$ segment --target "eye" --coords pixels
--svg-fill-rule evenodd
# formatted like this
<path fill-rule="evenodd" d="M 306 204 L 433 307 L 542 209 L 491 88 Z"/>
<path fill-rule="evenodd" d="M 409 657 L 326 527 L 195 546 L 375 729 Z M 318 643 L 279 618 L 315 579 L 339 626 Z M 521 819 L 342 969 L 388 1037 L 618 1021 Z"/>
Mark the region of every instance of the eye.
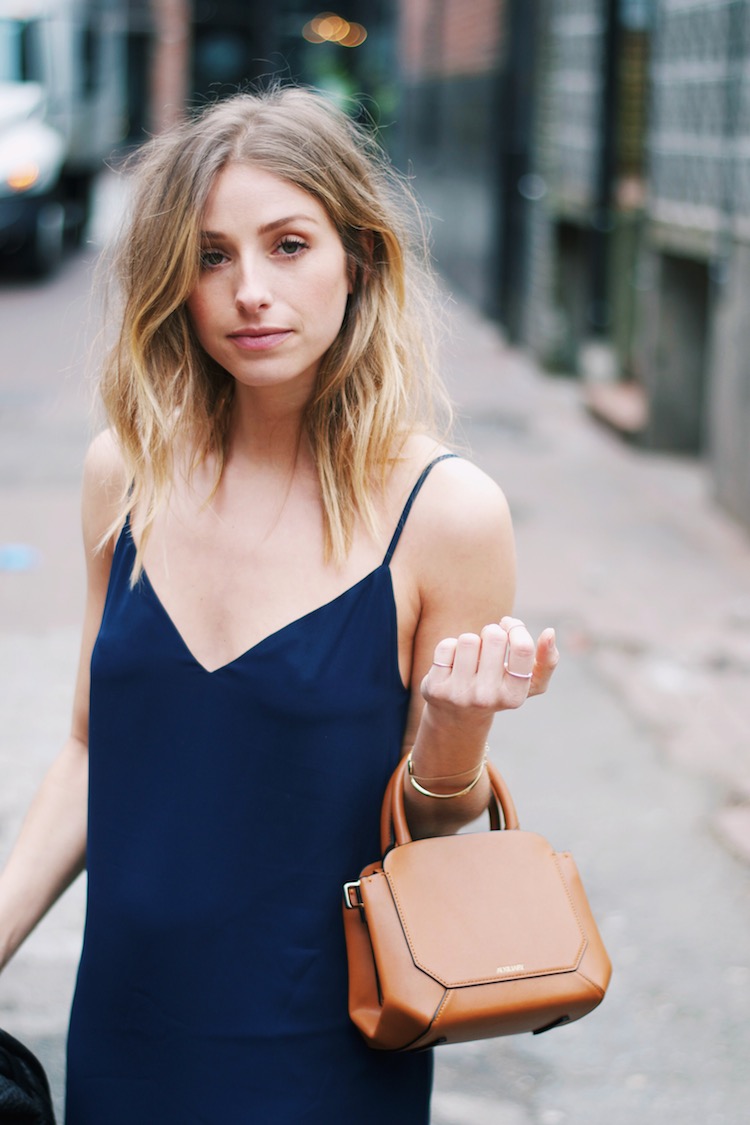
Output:
<path fill-rule="evenodd" d="M 203 248 L 200 252 L 200 266 L 204 269 L 211 269 L 221 265 L 226 259 L 226 254 L 220 250 L 208 248 Z"/>
<path fill-rule="evenodd" d="M 298 255 L 303 251 L 308 249 L 308 243 L 303 239 L 293 236 L 286 236 L 277 244 L 276 249 L 280 256 L 293 257 Z"/>

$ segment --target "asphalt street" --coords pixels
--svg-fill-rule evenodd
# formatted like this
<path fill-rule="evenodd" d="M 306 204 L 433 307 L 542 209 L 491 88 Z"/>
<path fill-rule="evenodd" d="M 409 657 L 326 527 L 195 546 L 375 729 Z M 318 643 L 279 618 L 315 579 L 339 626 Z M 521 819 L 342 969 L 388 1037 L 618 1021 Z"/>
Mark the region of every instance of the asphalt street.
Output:
<path fill-rule="evenodd" d="M 526 355 L 507 347 L 499 331 L 457 297 L 446 308 L 445 374 L 459 411 L 459 438 L 467 452 L 504 487 L 515 518 L 520 576 L 516 612 L 537 630 L 550 623 L 557 628 L 563 661 L 549 695 L 497 720 L 491 742 L 494 759 L 510 783 L 522 824 L 574 854 L 615 967 L 611 989 L 601 1008 L 576 1024 L 536 1038 L 519 1037 L 438 1050 L 433 1125 L 659 1125 L 671 1118 L 683 1125 L 739 1125 L 747 1120 L 750 1084 L 750 535 L 715 507 L 705 466 L 698 461 L 644 452 L 622 442 L 587 415 L 577 381 L 540 371 Z M 6 854 L 31 795 L 67 730 L 84 592 L 77 503 L 82 457 L 93 428 L 89 372 L 95 369 L 99 285 L 93 280 L 97 246 L 117 208 L 118 188 L 108 180 L 91 246 L 43 286 L 0 278 L 0 764 L 0 856 Z M 65 1028 L 82 930 L 85 888 L 82 879 L 50 913 L 0 980 L 0 1024 L 36 1049 L 47 1065 L 60 1106 Z"/>

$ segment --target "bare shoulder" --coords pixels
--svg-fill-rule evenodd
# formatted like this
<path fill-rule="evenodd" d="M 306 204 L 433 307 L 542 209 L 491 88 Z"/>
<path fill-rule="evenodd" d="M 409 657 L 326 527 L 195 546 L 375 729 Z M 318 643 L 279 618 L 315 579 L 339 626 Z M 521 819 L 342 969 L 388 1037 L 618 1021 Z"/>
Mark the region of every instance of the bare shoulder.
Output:
<path fill-rule="evenodd" d="M 444 532 L 449 529 L 461 534 L 481 531 L 482 526 L 504 523 L 510 519 L 509 507 L 505 496 L 498 483 L 471 461 L 459 456 L 449 458 L 435 466 L 432 471 L 436 474 L 432 489 L 428 491 L 426 499 L 431 498 L 440 513 L 440 521 Z"/>
<path fill-rule="evenodd" d="M 402 540 L 401 564 L 407 572 L 419 600 L 421 620 L 425 625 L 432 619 L 435 629 L 443 635 L 456 635 L 456 631 L 479 631 L 488 621 L 497 620 L 511 609 L 515 593 L 516 569 L 515 548 L 511 514 L 503 491 L 491 477 L 466 458 L 458 456 L 439 461 L 432 468 L 409 515 Z M 434 447 L 431 455 L 423 458 L 419 471 L 412 470 L 413 479 L 417 478 L 422 467 L 449 450 Z"/>
<path fill-rule="evenodd" d="M 415 437 L 409 445 L 407 461 L 413 464 L 409 474 L 415 479 L 420 469 L 442 457 L 432 468 L 421 490 L 419 502 L 410 518 L 412 536 L 419 541 L 421 548 L 441 544 L 444 550 L 473 548 L 507 539 L 512 533 L 510 509 L 502 489 L 487 473 L 461 455 L 445 456 L 453 451 Z"/>
<path fill-rule="evenodd" d="M 117 517 L 127 486 L 125 467 L 114 433 L 110 430 L 105 430 L 92 441 L 87 452 L 84 464 L 82 498 L 82 510 L 84 534 L 87 550 L 92 550 L 104 539 Z"/>

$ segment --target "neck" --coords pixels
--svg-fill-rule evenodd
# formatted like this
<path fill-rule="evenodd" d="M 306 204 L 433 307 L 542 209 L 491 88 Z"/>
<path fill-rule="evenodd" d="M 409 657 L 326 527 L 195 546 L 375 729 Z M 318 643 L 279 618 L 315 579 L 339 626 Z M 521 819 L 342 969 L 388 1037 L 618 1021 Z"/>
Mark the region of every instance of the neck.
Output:
<path fill-rule="evenodd" d="M 283 467 L 296 461 L 303 446 L 303 413 L 305 403 L 298 403 L 287 387 L 266 389 L 261 393 L 252 388 L 238 386 L 229 436 L 228 459 L 248 460 L 258 464 Z"/>

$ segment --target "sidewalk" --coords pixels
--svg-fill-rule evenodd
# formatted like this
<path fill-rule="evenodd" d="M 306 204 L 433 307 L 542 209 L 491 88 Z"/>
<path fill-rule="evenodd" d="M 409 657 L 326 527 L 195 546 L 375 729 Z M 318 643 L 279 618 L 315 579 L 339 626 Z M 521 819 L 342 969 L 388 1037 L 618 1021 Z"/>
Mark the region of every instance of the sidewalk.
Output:
<path fill-rule="evenodd" d="M 714 790 L 713 829 L 726 847 L 750 864 L 750 534 L 717 507 L 711 496 L 706 468 L 697 460 L 650 453 L 630 446 L 588 415 L 578 381 L 542 374 L 528 357 L 505 345 L 499 330 L 459 302 L 455 311 L 455 337 L 448 349 L 448 379 L 474 459 L 503 486 L 514 514 L 519 558 L 518 614 L 539 625 L 555 624 L 562 653 L 587 652 L 597 673 L 612 687 L 637 723 L 649 731 L 669 762 L 704 779 Z"/>

